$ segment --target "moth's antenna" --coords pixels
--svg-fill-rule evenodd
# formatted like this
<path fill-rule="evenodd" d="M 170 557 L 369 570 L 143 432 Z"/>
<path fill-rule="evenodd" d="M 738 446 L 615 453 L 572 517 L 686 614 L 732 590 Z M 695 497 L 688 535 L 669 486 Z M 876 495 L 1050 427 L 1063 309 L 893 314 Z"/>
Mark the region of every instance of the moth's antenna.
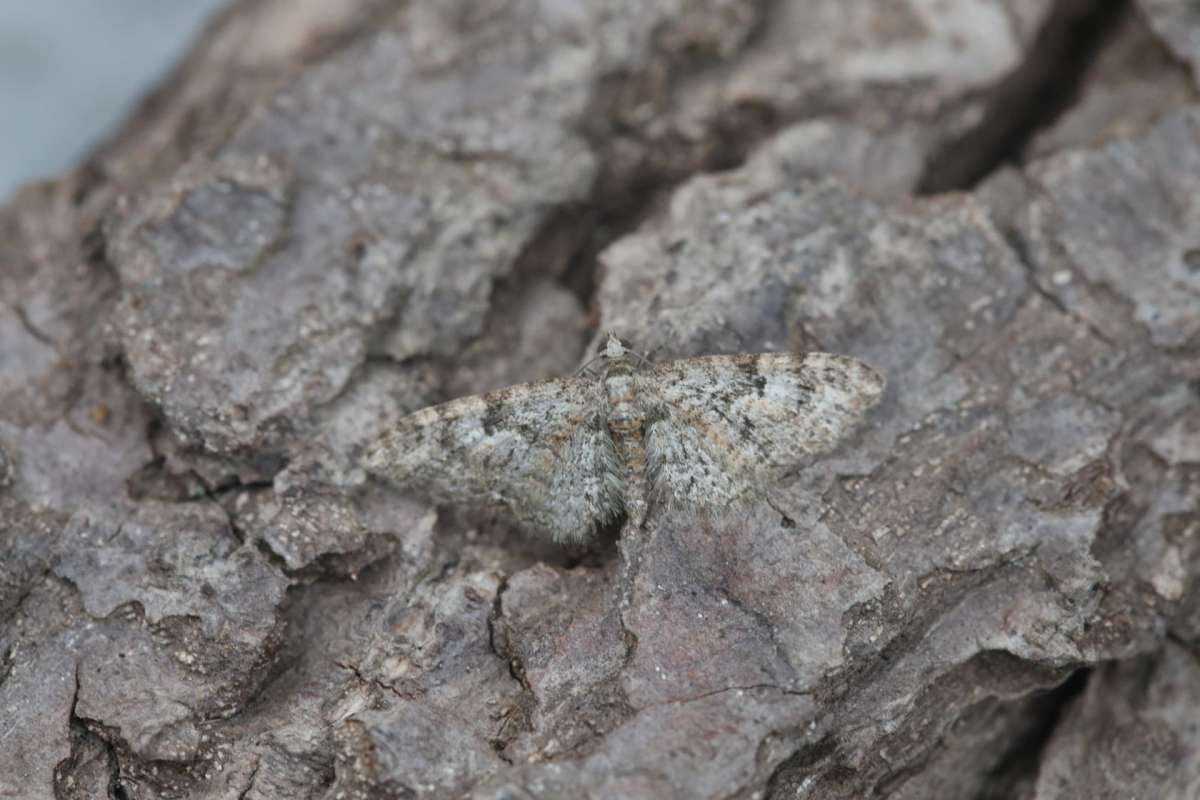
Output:
<path fill-rule="evenodd" d="M 580 366 L 575 372 L 575 376 L 577 377 L 581 375 L 593 365 L 597 362 L 605 358 L 605 354 L 602 352 L 589 359 Z"/>

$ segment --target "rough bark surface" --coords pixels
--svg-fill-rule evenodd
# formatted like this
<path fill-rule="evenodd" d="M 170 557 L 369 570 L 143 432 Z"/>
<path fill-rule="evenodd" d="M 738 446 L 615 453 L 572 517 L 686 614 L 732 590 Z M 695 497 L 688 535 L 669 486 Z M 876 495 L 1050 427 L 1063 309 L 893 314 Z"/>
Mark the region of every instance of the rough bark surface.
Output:
<path fill-rule="evenodd" d="M 1200 10 L 1191 2 L 750 0 L 308 2 L 248 0 L 233 5 L 122 131 L 70 176 L 21 191 L 0 215 L 0 798 L 521 798 L 1198 797 L 1200 782 Z M 367 480 L 358 462 L 363 445 L 399 416 L 440 399 L 572 371 L 610 328 L 655 357 L 815 348 L 863 358 L 888 377 L 886 396 L 854 438 L 767 490 L 772 501 L 729 520 L 665 515 L 651 527 L 632 566 L 611 537 L 588 548 L 560 550 L 485 512 L 433 506 Z"/>

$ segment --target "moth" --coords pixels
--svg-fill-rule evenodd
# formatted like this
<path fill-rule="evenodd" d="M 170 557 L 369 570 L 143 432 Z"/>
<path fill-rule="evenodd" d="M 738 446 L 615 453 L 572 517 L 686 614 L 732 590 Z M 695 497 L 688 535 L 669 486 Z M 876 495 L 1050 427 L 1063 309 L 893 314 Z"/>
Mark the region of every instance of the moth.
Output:
<path fill-rule="evenodd" d="M 582 542 L 622 517 L 640 525 L 651 514 L 683 505 L 717 511 L 759 496 L 765 484 L 807 457 L 833 448 L 877 402 L 886 384 L 878 372 L 855 358 L 819 352 L 714 355 L 650 364 L 633 354 L 611 333 L 592 373 L 517 385 L 428 407 L 401 419 L 368 447 L 364 465 L 371 474 L 441 502 L 504 507 L 519 521 L 561 542 Z"/>

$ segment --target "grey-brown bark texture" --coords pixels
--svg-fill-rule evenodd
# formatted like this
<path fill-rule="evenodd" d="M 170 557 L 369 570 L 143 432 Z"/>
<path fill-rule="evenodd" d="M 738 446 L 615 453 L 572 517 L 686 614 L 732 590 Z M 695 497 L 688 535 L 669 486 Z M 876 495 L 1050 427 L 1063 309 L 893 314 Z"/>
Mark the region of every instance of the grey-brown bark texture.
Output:
<path fill-rule="evenodd" d="M 0 798 L 515 798 L 1198 797 L 1200 779 L 1200 11 L 1193 2 L 775 0 L 292 2 L 237 3 L 132 122 L 72 176 L 19 193 L 0 218 Z M 626 542 L 564 552 L 473 509 L 439 508 L 366 480 L 358 461 L 364 445 L 399 416 L 437 400 L 570 371 L 599 330 L 613 329 L 657 358 L 798 348 L 847 353 L 877 366 L 890 385 L 855 438 L 771 488 L 771 502 L 733 519 L 658 518 L 631 565 Z"/>

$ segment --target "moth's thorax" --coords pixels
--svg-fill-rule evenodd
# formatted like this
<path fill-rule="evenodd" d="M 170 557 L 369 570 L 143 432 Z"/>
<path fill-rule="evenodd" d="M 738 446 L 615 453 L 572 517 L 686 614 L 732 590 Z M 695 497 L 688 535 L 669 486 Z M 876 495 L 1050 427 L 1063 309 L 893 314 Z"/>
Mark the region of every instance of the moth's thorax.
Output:
<path fill-rule="evenodd" d="M 603 382 L 608 408 L 608 417 L 611 427 L 613 423 L 622 424 L 627 421 L 636 421 L 636 387 L 631 363 L 623 355 L 615 359 L 608 359 Z"/>

